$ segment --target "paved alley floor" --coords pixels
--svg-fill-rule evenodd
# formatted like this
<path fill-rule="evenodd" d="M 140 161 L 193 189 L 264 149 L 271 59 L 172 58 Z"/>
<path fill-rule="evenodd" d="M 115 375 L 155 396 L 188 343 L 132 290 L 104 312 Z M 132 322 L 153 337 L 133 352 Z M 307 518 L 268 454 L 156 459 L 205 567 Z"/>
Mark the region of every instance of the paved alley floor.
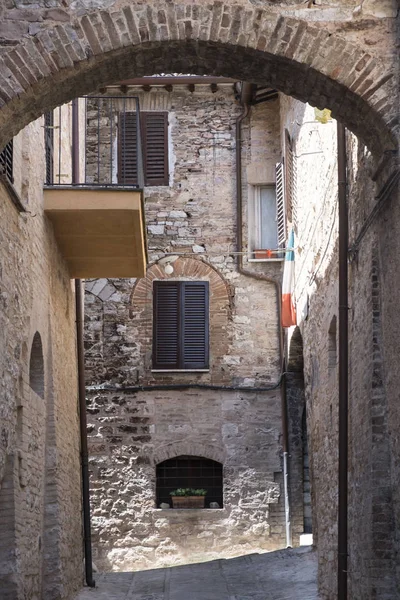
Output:
<path fill-rule="evenodd" d="M 123 573 L 96 574 L 96 589 L 85 588 L 75 600 L 318 600 L 316 581 L 317 566 L 315 553 L 308 548 L 284 550 L 262 554 L 254 554 L 236 558 L 160 569 Z"/>

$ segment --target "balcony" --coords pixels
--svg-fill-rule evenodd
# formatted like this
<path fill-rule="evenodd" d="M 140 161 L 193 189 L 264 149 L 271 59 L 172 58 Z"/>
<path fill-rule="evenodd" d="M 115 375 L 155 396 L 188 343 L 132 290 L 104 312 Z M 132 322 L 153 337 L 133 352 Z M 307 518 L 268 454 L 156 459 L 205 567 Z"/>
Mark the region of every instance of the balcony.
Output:
<path fill-rule="evenodd" d="M 101 97 L 81 98 L 59 108 L 45 116 L 46 179 L 44 187 L 44 209 L 53 226 L 58 245 L 67 262 L 71 278 L 129 278 L 144 277 L 147 264 L 143 199 L 143 177 L 139 103 L 136 97 Z"/>

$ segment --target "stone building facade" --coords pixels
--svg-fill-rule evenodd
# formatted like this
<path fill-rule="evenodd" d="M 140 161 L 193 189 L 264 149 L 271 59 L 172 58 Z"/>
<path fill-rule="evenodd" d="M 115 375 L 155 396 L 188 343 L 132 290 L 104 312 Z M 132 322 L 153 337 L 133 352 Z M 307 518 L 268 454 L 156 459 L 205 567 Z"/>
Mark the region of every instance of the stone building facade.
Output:
<path fill-rule="evenodd" d="M 1 244 L 0 256 L 1 338 L 0 362 L 1 368 L 0 430 L 0 596 L 6 600 L 19 600 L 23 598 L 70 598 L 82 583 L 82 543 L 80 474 L 75 325 L 75 301 L 67 268 L 56 243 L 51 226 L 43 211 L 43 186 L 45 169 L 43 119 L 39 119 L 22 130 L 13 140 L 12 185 L 3 174 L 0 182 Z"/>
<path fill-rule="evenodd" d="M 398 350 L 399 326 L 397 292 L 399 278 L 398 129 L 399 119 L 398 7 L 396 0 L 347 0 L 323 4 L 288 0 L 284 2 L 266 1 L 262 7 L 249 2 L 201 4 L 184 3 L 150 5 L 122 0 L 106 0 L 98 3 L 64 2 L 62 7 L 50 8 L 45 0 L 8 1 L 0 6 L 1 88 L 0 133 L 1 145 L 45 111 L 100 86 L 129 77 L 161 72 L 192 72 L 228 76 L 270 85 L 286 94 L 318 106 L 332 108 L 333 113 L 366 143 L 371 154 L 354 140 L 347 140 L 351 157 L 348 188 L 351 219 L 351 304 L 351 358 L 350 549 L 350 598 L 398 598 L 399 581 L 397 556 L 400 526 L 399 471 Z M 336 480 L 337 417 L 334 365 L 336 274 L 336 248 L 334 242 L 313 255 L 304 244 L 297 264 L 308 263 L 301 275 L 306 281 L 297 285 L 297 297 L 303 318 L 291 341 L 293 372 L 292 398 L 302 393 L 301 344 L 304 349 L 304 371 L 313 487 L 314 531 L 318 541 L 322 598 L 335 598 L 336 574 L 336 494 L 331 482 Z M 325 222 L 307 203 L 307 194 L 298 194 L 310 216 L 304 223 L 306 230 L 313 221 L 322 229 Z M 11 432 L 11 396 L 4 399 L 5 429 Z M 305 129 L 302 137 L 292 122 L 291 136 L 301 145 L 309 136 Z M 5 257 L 7 264 L 17 263 L 18 257 L 11 243 Z M 7 213 L 6 239 L 16 223 L 12 214 Z M 12 345 L 24 327 L 17 326 L 7 339 Z M 38 253 L 55 261 L 56 254 L 38 246 Z M 319 173 L 318 164 L 311 163 L 312 182 Z M 31 257 L 26 258 L 27 281 L 31 275 Z M 7 370 L 14 360 L 11 350 L 5 363 Z M 308 283 L 323 256 L 323 265 Z M 49 238 L 39 235 L 38 244 Z M 292 427 L 299 429 L 300 416 Z M 20 254 L 24 256 L 28 246 L 24 245 Z M 16 385 L 13 373 L 8 378 Z"/>
<path fill-rule="evenodd" d="M 139 95 L 141 111 L 168 112 L 169 186 L 145 187 L 145 206 L 150 264 L 144 280 L 92 280 L 86 282 L 86 361 L 88 392 L 88 418 L 92 490 L 94 559 L 98 567 L 123 570 L 224 556 L 232 556 L 259 549 L 273 549 L 285 545 L 285 532 L 282 463 L 281 365 L 276 285 L 250 276 L 263 274 L 280 283 L 282 275 L 282 258 L 255 259 L 253 232 L 248 229 L 249 217 L 255 230 L 255 195 L 260 186 L 275 186 L 275 166 L 281 159 L 280 100 L 276 93 L 266 102 L 253 107 L 251 117 L 243 132 L 243 212 L 246 243 L 244 250 L 249 276 L 238 273 L 236 246 L 236 122 L 243 109 L 237 100 L 233 81 L 213 87 L 205 83 L 188 90 L 188 85 L 175 85 L 167 91 L 161 83 L 144 92 L 140 86 L 129 86 L 127 99 L 115 98 L 114 107 L 129 105 L 129 96 Z M 201 370 L 155 369 L 153 327 L 154 281 L 203 281 L 209 284 L 209 368 Z M 156 488 L 158 465 L 169 459 L 191 456 L 211 459 L 223 466 L 223 500 L 218 509 L 190 510 L 160 509 Z M 294 540 L 296 544 L 303 529 L 303 495 L 299 489 L 293 503 Z M 110 130 L 106 115 L 101 116 L 106 132 Z M 120 94 L 119 88 L 109 88 L 105 94 Z M 118 137 L 118 116 L 113 132 Z M 301 443 L 295 451 L 301 457 Z"/>

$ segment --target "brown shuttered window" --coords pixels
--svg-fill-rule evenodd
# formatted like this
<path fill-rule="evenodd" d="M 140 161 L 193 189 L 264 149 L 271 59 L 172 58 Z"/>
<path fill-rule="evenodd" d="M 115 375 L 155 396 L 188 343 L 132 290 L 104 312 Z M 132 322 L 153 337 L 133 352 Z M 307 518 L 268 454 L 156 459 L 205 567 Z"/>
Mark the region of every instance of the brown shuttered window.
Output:
<path fill-rule="evenodd" d="M 54 117 L 53 110 L 49 112 L 44 115 L 45 125 L 44 129 L 45 145 L 46 174 L 45 181 L 46 185 L 52 185 L 54 182 Z"/>
<path fill-rule="evenodd" d="M 209 287 L 208 282 L 186 281 L 156 281 L 153 285 L 154 298 L 153 307 L 153 369 L 179 369 L 192 370 L 209 368 Z"/>
<path fill-rule="evenodd" d="M 0 175 L 3 175 L 11 183 L 13 183 L 13 140 L 11 140 L 4 148 L 0 153 Z"/>
<path fill-rule="evenodd" d="M 169 185 L 168 162 L 168 112 L 141 112 L 140 116 L 143 150 L 144 183 L 148 186 L 165 186 Z M 137 165 L 137 134 L 136 113 L 132 112 L 120 113 L 119 120 L 118 149 L 118 182 L 124 184 L 137 184 L 138 180 Z"/>

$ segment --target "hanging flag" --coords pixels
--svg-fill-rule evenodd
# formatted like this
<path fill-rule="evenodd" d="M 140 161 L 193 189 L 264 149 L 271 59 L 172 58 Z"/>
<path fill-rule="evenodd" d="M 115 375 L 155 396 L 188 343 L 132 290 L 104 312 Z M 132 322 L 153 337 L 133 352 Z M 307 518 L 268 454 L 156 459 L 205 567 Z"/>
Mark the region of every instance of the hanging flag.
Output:
<path fill-rule="evenodd" d="M 281 312 L 282 327 L 288 327 L 296 325 L 296 311 L 294 303 L 294 233 L 292 228 L 288 241 L 284 265 L 282 291 L 282 314 Z"/>

